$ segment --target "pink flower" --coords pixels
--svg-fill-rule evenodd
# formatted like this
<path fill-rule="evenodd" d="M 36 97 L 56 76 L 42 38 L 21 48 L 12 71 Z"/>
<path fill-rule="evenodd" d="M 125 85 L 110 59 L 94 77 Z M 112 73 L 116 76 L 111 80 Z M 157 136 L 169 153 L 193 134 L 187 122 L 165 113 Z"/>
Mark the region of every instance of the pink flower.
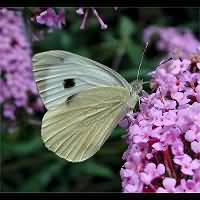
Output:
<path fill-rule="evenodd" d="M 84 9 L 82 8 L 78 8 L 76 11 L 76 13 L 80 15 L 84 15 Z"/>
<path fill-rule="evenodd" d="M 195 129 L 190 129 L 187 131 L 186 132 L 184 136 L 187 141 L 191 142 L 195 140 L 196 139 L 196 127 L 193 126 Z"/>
<path fill-rule="evenodd" d="M 132 122 L 133 124 L 134 119 L 134 115 L 136 115 L 132 112 L 134 111 L 131 111 L 128 113 L 127 114 L 119 123 L 119 126 L 123 128 L 128 128 L 131 124 Z"/>
<path fill-rule="evenodd" d="M 136 165 L 130 162 L 126 162 L 124 165 L 125 169 L 122 168 L 120 172 L 121 177 L 125 178 L 124 179 L 124 182 L 122 184 L 124 193 L 125 192 L 137 192 L 142 191 L 143 187 L 143 183 L 140 180 L 140 178 L 138 172 L 136 172 L 140 169 L 137 167 L 136 169 Z M 133 158 L 136 162 L 137 163 L 138 163 L 138 159 L 136 158 L 137 156 L 134 158 Z"/>
<path fill-rule="evenodd" d="M 60 29 L 61 28 L 63 27 L 61 26 L 65 24 L 65 11 L 63 8 L 59 10 L 56 20 L 57 21 L 57 25 Z"/>
<path fill-rule="evenodd" d="M 175 189 L 176 184 L 176 180 L 172 178 L 167 177 L 163 180 L 163 184 L 164 188 L 160 187 L 158 188 L 156 192 L 161 193 L 172 193 L 176 192 L 176 187 Z"/>
<path fill-rule="evenodd" d="M 64 23 L 65 25 L 65 14 L 64 9 L 60 9 L 58 14 L 56 14 L 55 10 L 51 8 L 48 8 L 48 9 L 42 12 L 37 16 L 36 17 L 36 21 L 40 24 L 44 24 L 48 26 L 48 27 L 55 28 L 61 28 Z"/>
<path fill-rule="evenodd" d="M 15 118 L 15 112 L 16 108 L 14 106 L 7 104 L 5 104 L 4 107 L 4 112 L 3 113 L 4 117 L 14 120 Z"/>
<path fill-rule="evenodd" d="M 145 127 L 145 130 L 142 131 L 139 126 L 135 125 L 131 127 L 130 126 L 129 131 L 133 133 L 133 142 L 137 143 L 142 142 L 146 142 L 148 141 L 149 133 L 151 130 L 150 131 L 149 127 Z"/>
<path fill-rule="evenodd" d="M 177 187 L 177 189 L 178 189 L 182 192 L 188 192 L 186 193 L 191 192 L 200 192 L 200 182 L 196 182 L 195 180 L 188 180 L 186 181 L 185 179 L 181 179 L 181 183 L 180 186 Z"/>
<path fill-rule="evenodd" d="M 200 153 L 200 141 L 193 141 L 191 144 L 191 149 L 196 153 Z"/>
<path fill-rule="evenodd" d="M 149 185 L 153 179 L 154 179 L 164 174 L 165 172 L 165 166 L 163 164 L 159 164 L 156 168 L 156 165 L 153 163 L 149 163 L 145 166 L 144 171 L 145 172 L 140 173 L 141 179 L 146 185 Z"/>
<path fill-rule="evenodd" d="M 89 11 L 92 11 L 93 15 L 95 16 L 101 27 L 101 29 L 105 30 L 108 27 L 107 24 L 105 24 L 101 17 L 100 17 L 98 12 L 97 9 L 93 8 L 80 8 L 76 10 L 76 13 L 84 17 L 83 18 L 80 28 L 81 29 L 85 29 L 85 27 Z"/>
<path fill-rule="evenodd" d="M 176 124 L 177 114 L 176 116 L 176 111 L 169 110 L 168 112 L 163 113 L 162 122 L 164 126 L 171 126 Z"/>
<path fill-rule="evenodd" d="M 160 136 L 160 141 L 167 146 L 168 145 L 173 145 L 178 140 L 179 136 L 181 133 L 180 129 L 176 128 L 169 128 L 166 132 L 165 131 L 161 137 Z"/>
<path fill-rule="evenodd" d="M 42 12 L 37 16 L 36 17 L 36 21 L 41 24 L 45 24 L 50 27 L 54 26 L 55 24 L 55 18 L 56 14 L 54 10 L 55 9 L 49 8 L 48 9 Z"/>
<path fill-rule="evenodd" d="M 189 175 L 193 175 L 194 172 L 192 171 L 199 168 L 200 166 L 200 161 L 196 159 L 192 160 L 192 159 L 189 155 L 185 154 L 184 155 L 176 156 L 175 157 L 173 160 L 176 164 L 181 166 L 181 170 L 184 174 Z"/>
<path fill-rule="evenodd" d="M 175 142 L 171 144 L 171 150 L 173 155 L 180 155 L 184 154 L 184 146 L 183 142 L 179 139 L 175 140 L 177 141 L 173 141 Z"/>
<path fill-rule="evenodd" d="M 135 177 L 134 181 L 135 181 L 132 186 L 132 184 L 127 184 L 124 188 L 124 193 L 137 192 L 139 191 L 138 187 L 139 189 L 139 185 L 136 183 L 139 183 L 138 178 L 139 177 Z"/>
<path fill-rule="evenodd" d="M 195 37 L 189 29 L 182 29 L 171 27 L 162 27 L 150 26 L 145 29 L 144 34 L 144 41 L 146 42 L 150 40 L 154 37 L 158 40 L 157 41 L 156 45 L 159 50 L 166 51 L 170 53 L 168 54 L 172 54 L 172 52 L 178 56 L 179 57 L 188 57 L 190 53 L 197 52 L 200 45 L 200 43 Z M 178 73 L 180 69 L 176 67 L 172 72 L 173 73 Z M 184 45 L 186 43 L 189 45 Z"/>
<path fill-rule="evenodd" d="M 153 100 L 154 106 L 155 108 L 159 108 L 161 110 L 170 110 L 175 108 L 176 106 L 176 102 L 172 100 L 167 100 L 163 99 L 162 94 L 161 95 L 159 99 L 155 99 Z"/>
<path fill-rule="evenodd" d="M 188 99 L 186 95 L 182 92 L 175 92 L 177 93 L 172 93 L 171 95 L 172 99 L 176 100 L 177 101 L 179 105 L 184 105 L 188 103 L 189 101 L 190 103 L 190 99 Z"/>

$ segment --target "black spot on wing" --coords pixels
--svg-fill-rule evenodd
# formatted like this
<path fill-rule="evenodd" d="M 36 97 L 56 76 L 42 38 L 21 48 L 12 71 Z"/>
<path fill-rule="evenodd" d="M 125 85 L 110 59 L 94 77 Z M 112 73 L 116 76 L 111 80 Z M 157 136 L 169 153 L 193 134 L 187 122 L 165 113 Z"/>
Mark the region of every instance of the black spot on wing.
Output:
<path fill-rule="evenodd" d="M 69 96 L 66 101 L 66 104 L 69 104 L 72 100 L 77 94 L 75 94 L 70 96 Z"/>
<path fill-rule="evenodd" d="M 70 88 L 74 86 L 75 86 L 75 83 L 74 79 L 65 79 L 63 82 L 64 89 L 65 88 Z"/>

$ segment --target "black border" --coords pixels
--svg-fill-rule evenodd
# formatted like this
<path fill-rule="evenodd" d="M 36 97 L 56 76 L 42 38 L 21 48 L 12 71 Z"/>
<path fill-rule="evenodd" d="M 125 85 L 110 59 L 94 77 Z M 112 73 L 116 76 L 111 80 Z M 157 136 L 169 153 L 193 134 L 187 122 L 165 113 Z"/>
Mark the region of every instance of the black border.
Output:
<path fill-rule="evenodd" d="M 136 200 L 149 199 L 147 200 L 154 199 L 152 200 L 160 199 L 164 200 L 165 198 L 168 199 L 188 200 L 190 198 L 195 200 L 200 198 L 200 193 L 175 193 L 177 194 L 171 193 L 0 193 L 0 198 L 5 199 L 12 199 L 16 200 L 17 197 L 21 200 L 25 199 L 26 200 L 30 198 L 37 199 L 35 198 L 47 199 L 52 198 L 52 199 L 65 197 L 63 198 L 66 199 L 70 199 L 68 200 L 75 199 L 82 199 L 84 198 L 88 200 L 105 199 L 103 198 L 114 199 L 122 199 L 126 200 L 130 198 L 132 200 Z M 4 197 L 6 198 L 1 198 Z"/>
<path fill-rule="evenodd" d="M 155 0 L 107 0 L 1 0 L 0 3 L 0 7 L 199 7 L 200 10 L 200 3 L 196 0 L 191 0 L 187 1 L 181 0 L 167 0 L 165 1 Z"/>
<path fill-rule="evenodd" d="M 129 7 L 127 8 L 134 7 L 199 7 L 200 11 L 200 6 L 197 0 L 184 1 L 182 0 L 169 0 L 165 1 L 153 0 L 126 0 L 128 1 L 122 0 L 117 0 L 113 1 L 109 0 L 98 0 L 94 1 L 90 0 L 23 0 L 0 0 L 0 7 L 63 7 L 92 7 L 90 6 L 99 7 Z M 194 199 L 200 199 L 200 193 L 178 193 L 174 194 L 148 193 L 97 193 L 44 193 L 5 193 L 0 193 L 0 198 L 5 199 L 14 199 L 19 198 L 20 200 L 24 199 L 33 198 L 34 199 L 40 197 L 43 199 L 51 198 L 55 199 L 55 197 L 64 197 L 70 199 L 81 199 L 85 198 L 94 200 L 98 198 L 112 198 L 116 199 L 118 198 L 127 200 L 129 198 L 133 200 L 150 199 L 170 199 L 188 200 L 189 198 Z"/>

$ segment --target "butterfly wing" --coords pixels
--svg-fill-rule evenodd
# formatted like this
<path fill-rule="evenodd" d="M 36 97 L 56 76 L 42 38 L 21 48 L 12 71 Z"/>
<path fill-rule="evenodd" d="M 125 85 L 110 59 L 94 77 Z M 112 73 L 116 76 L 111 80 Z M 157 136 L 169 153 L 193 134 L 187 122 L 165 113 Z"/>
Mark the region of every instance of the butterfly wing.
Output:
<path fill-rule="evenodd" d="M 33 72 L 40 94 L 47 109 L 63 102 L 69 97 L 73 95 L 78 93 L 83 90 L 98 86 L 119 86 L 127 88 L 130 92 L 131 88 L 129 83 L 119 74 L 113 70 L 99 63 L 81 56 L 76 55 L 65 51 L 57 50 L 53 50 L 51 51 L 43 52 L 35 55 L 32 60 L 33 66 Z M 72 83 L 68 86 L 64 88 L 64 81 L 71 81 Z"/>
<path fill-rule="evenodd" d="M 47 111 L 43 119 L 42 126 L 42 138 L 47 148 L 66 160 L 74 162 L 79 162 L 87 159 L 96 153 L 104 143 L 110 135 L 112 130 L 116 127 L 119 120 L 128 112 L 127 102 L 129 98 L 129 92 L 126 88 L 115 86 L 117 87 L 108 86 L 102 87 L 92 88 L 81 92 L 73 97 L 72 97 L 71 101 L 65 102 Z"/>

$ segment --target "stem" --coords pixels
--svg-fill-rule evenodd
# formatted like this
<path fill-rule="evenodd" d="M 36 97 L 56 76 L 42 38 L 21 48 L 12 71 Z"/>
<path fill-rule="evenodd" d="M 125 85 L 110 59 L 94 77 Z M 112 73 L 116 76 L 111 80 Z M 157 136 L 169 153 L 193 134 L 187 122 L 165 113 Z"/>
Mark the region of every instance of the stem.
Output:
<path fill-rule="evenodd" d="M 168 147 L 166 151 L 163 151 L 164 161 L 166 168 L 167 171 L 169 175 L 170 176 L 176 179 L 177 179 L 175 171 L 173 165 L 170 155 L 169 150 L 169 149 Z"/>
<path fill-rule="evenodd" d="M 156 191 L 156 189 L 154 185 L 151 184 L 149 185 L 153 191 Z"/>
<path fill-rule="evenodd" d="M 85 26 L 88 14 L 88 9 L 86 9 L 82 22 L 80 28 L 82 31 L 85 27 Z"/>
<path fill-rule="evenodd" d="M 37 126 L 41 126 L 41 121 L 33 119 L 29 119 L 28 122 L 29 124 Z"/>
<path fill-rule="evenodd" d="M 159 163 L 160 163 L 158 157 L 156 152 L 154 157 L 156 161 L 157 166 Z"/>
<path fill-rule="evenodd" d="M 92 8 L 93 14 L 95 15 L 101 26 L 101 29 L 107 29 L 107 24 L 105 24 L 99 15 L 96 9 L 94 8 Z"/>
<path fill-rule="evenodd" d="M 36 165 L 40 165 L 45 161 L 49 160 L 50 159 L 54 157 L 51 155 L 47 155 L 45 154 L 43 155 L 42 156 L 38 158 L 39 157 L 28 158 L 23 160 L 17 161 L 19 162 L 14 164 L 12 163 L 8 164 L 3 164 L 2 162 L 2 166 L 4 165 L 4 168 L 1 170 L 5 173 L 3 174 L 8 174 L 13 172 L 13 171 L 15 172 L 21 168 L 34 166 Z"/>

